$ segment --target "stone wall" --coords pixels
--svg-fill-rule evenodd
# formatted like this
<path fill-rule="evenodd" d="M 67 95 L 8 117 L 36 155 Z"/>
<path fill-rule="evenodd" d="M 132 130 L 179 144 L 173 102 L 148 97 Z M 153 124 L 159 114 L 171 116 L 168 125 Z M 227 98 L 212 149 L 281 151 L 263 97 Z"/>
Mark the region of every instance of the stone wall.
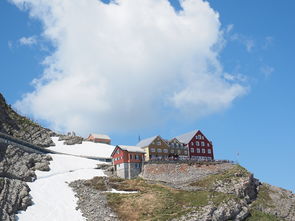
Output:
<path fill-rule="evenodd" d="M 148 180 L 160 181 L 177 184 L 189 182 L 202 178 L 211 174 L 216 174 L 228 169 L 234 165 L 230 163 L 226 163 L 200 162 L 189 163 L 181 162 L 169 162 L 161 163 L 157 162 L 153 163 L 145 163 L 143 171 L 140 176 Z"/>

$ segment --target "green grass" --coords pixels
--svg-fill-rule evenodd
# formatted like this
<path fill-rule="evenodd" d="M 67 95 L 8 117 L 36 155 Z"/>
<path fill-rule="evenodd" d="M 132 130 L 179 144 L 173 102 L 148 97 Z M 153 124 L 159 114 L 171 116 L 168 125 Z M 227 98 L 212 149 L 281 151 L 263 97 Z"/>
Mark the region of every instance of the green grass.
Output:
<path fill-rule="evenodd" d="M 221 202 L 234 197 L 227 194 L 207 191 L 189 191 L 179 190 L 158 184 L 150 184 L 141 179 L 134 179 L 132 180 L 127 180 L 116 183 L 116 188 L 122 190 L 136 190 L 140 192 L 133 194 L 123 194 L 107 193 L 108 204 L 118 215 L 121 220 L 126 220 L 130 221 L 135 220 L 157 220 L 162 221 L 171 219 L 185 214 L 193 210 L 196 210 L 208 204 L 210 199 L 217 207 Z"/>
<path fill-rule="evenodd" d="M 282 219 L 279 219 L 276 217 L 272 215 L 264 213 L 258 210 L 251 210 L 251 216 L 250 216 L 245 220 L 248 221 L 279 221 Z"/>
<path fill-rule="evenodd" d="M 272 202 L 272 200 L 269 194 L 270 194 L 271 190 L 265 185 L 261 185 L 258 192 L 257 198 L 253 204 L 252 203 L 252 208 L 256 208 L 259 209 L 261 207 L 266 207 L 273 208 L 274 206 Z"/>
<path fill-rule="evenodd" d="M 223 172 L 223 173 L 211 175 L 204 178 L 191 184 L 191 186 L 196 186 L 209 189 L 213 187 L 214 184 L 218 181 L 223 181 L 229 183 L 231 183 L 233 179 L 237 179 L 240 177 L 245 177 L 250 175 L 250 173 L 244 168 L 238 165 L 235 165 L 234 167 L 230 169 Z"/>

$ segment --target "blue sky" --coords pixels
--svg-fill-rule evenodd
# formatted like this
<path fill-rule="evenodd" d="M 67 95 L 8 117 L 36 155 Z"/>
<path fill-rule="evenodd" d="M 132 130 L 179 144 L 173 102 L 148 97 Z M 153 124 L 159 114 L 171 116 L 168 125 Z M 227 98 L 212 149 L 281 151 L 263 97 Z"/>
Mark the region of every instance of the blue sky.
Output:
<path fill-rule="evenodd" d="M 270 1 L 264 0 L 258 1 L 226 0 L 210 0 L 210 6 L 219 13 L 219 19 L 224 38 L 226 42 L 223 49 L 218 54 L 218 58 L 225 72 L 230 73 L 243 79 L 241 84 L 247 89 L 247 93 L 234 99 L 228 106 L 198 118 L 186 119 L 179 118 L 175 120 L 159 121 L 148 127 L 141 126 L 128 130 L 111 130 L 109 133 L 113 139 L 113 143 L 136 144 L 139 135 L 143 138 L 159 134 L 167 138 L 196 129 L 201 129 L 214 144 L 216 158 L 223 159 L 237 160 L 237 153 L 239 153 L 238 161 L 263 182 L 266 182 L 295 191 L 295 177 L 292 172 L 295 167 L 294 157 L 295 153 L 295 147 L 293 139 L 295 121 L 294 56 L 295 46 L 294 42 L 295 36 L 295 5 L 294 1 Z M 41 35 L 43 31 L 42 22 L 36 18 L 30 18 L 27 11 L 22 11 L 7 1 L 0 1 L 0 25 L 1 29 L 0 42 L 0 70 L 1 74 L 0 89 L 9 103 L 14 104 L 26 94 L 35 90 L 31 83 L 34 78 L 40 78 L 44 70 L 42 63 L 45 57 L 51 55 L 55 49 L 47 38 Z M 21 43 L 20 38 L 34 36 L 37 42 L 30 45 Z M 35 116 L 44 116 L 28 113 L 30 117 L 34 117 L 45 126 L 53 127 L 47 120 Z M 177 0 L 171 0 L 172 4 L 178 9 L 179 5 Z M 170 114 L 169 105 L 163 114 Z"/>

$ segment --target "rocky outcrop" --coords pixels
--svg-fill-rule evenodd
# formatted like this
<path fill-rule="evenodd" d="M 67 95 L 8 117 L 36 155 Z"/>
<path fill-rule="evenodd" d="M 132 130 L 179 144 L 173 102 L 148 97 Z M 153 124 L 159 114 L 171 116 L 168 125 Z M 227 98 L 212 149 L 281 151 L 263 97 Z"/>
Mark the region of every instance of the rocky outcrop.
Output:
<path fill-rule="evenodd" d="M 264 183 L 260 186 L 259 186 L 257 199 L 253 202 L 251 206 L 251 210 L 252 210 L 254 214 L 255 212 L 259 211 L 260 213 L 269 214 L 270 216 L 277 217 L 281 220 L 294 221 L 295 219 L 295 195 L 290 191 L 277 187 Z"/>
<path fill-rule="evenodd" d="M 78 197 L 78 209 L 82 210 L 83 216 L 88 219 L 86 220 L 93 221 L 97 220 L 112 221 L 117 221 L 118 219 L 115 213 L 108 207 L 106 197 L 100 190 L 95 189 L 88 185 L 88 181 L 82 180 L 78 180 L 71 183 L 70 182 L 70 187 L 72 187 L 76 194 L 76 197 Z"/>
<path fill-rule="evenodd" d="M 73 132 L 71 133 L 66 134 L 68 135 L 59 135 L 59 139 L 57 140 L 61 141 L 65 141 L 64 142 L 65 145 L 69 145 L 82 144 L 83 138 L 79 136 L 75 136 L 77 135 Z"/>
<path fill-rule="evenodd" d="M 10 145 L 0 143 L 0 220 L 7 221 L 12 221 L 16 220 L 15 215 L 19 210 L 26 210 L 26 208 L 32 204 L 31 198 L 29 194 L 30 190 L 26 182 L 30 182 L 35 180 L 36 176 L 34 172 L 36 170 L 49 171 L 49 161 L 51 160 L 51 156 L 32 153 L 26 153 L 21 149 L 17 147 Z"/>
<path fill-rule="evenodd" d="M 18 180 L 14 179 L 10 179 L 5 177 L 0 177 L 0 220 L 7 221 L 15 221 L 16 219 L 15 214 L 20 210 L 25 210 L 28 206 L 32 205 L 32 200 L 30 195 L 29 194 L 30 189 L 29 188 L 27 184 L 23 181 Z"/>
<path fill-rule="evenodd" d="M 19 180 L 29 182 L 33 181 L 37 178 L 34 172 L 36 170 L 49 171 L 49 162 L 52 158 L 48 155 L 44 155 L 32 153 L 28 153 L 17 147 L 10 145 L 0 144 L 1 149 L 0 150 L 0 176 Z"/>
<path fill-rule="evenodd" d="M 31 120 L 27 118 L 20 115 L 13 110 L 10 105 L 7 104 L 4 98 L 0 92 L 0 132 L 5 133 L 12 136 L 23 140 L 41 147 L 45 147 L 54 146 L 53 142 L 50 137 L 55 135 L 55 133 L 48 129 L 42 127 L 37 124 Z"/>

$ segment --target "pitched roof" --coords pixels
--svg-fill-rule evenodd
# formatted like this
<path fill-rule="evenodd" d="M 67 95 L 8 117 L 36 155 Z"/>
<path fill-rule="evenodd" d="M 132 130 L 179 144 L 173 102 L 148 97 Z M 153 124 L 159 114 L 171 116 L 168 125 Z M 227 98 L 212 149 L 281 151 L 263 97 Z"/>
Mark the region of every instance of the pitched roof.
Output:
<path fill-rule="evenodd" d="M 141 140 L 138 144 L 137 142 L 136 146 L 141 147 L 145 147 L 151 144 L 153 140 L 157 137 L 159 136 L 152 136 L 154 137 L 147 138 L 143 140 Z"/>
<path fill-rule="evenodd" d="M 179 140 L 181 142 L 186 144 L 190 142 L 190 141 L 198 131 L 199 130 L 195 130 L 178 136 L 176 137 L 175 138 Z"/>
<path fill-rule="evenodd" d="M 108 135 L 102 134 L 91 134 L 89 135 L 95 137 L 93 138 L 102 139 L 106 139 L 110 140 L 110 137 Z"/>
<path fill-rule="evenodd" d="M 146 152 L 141 148 L 137 146 L 132 146 L 122 145 L 118 145 L 118 147 L 119 147 L 123 150 L 125 150 L 129 152 L 133 152 L 144 153 Z"/>

